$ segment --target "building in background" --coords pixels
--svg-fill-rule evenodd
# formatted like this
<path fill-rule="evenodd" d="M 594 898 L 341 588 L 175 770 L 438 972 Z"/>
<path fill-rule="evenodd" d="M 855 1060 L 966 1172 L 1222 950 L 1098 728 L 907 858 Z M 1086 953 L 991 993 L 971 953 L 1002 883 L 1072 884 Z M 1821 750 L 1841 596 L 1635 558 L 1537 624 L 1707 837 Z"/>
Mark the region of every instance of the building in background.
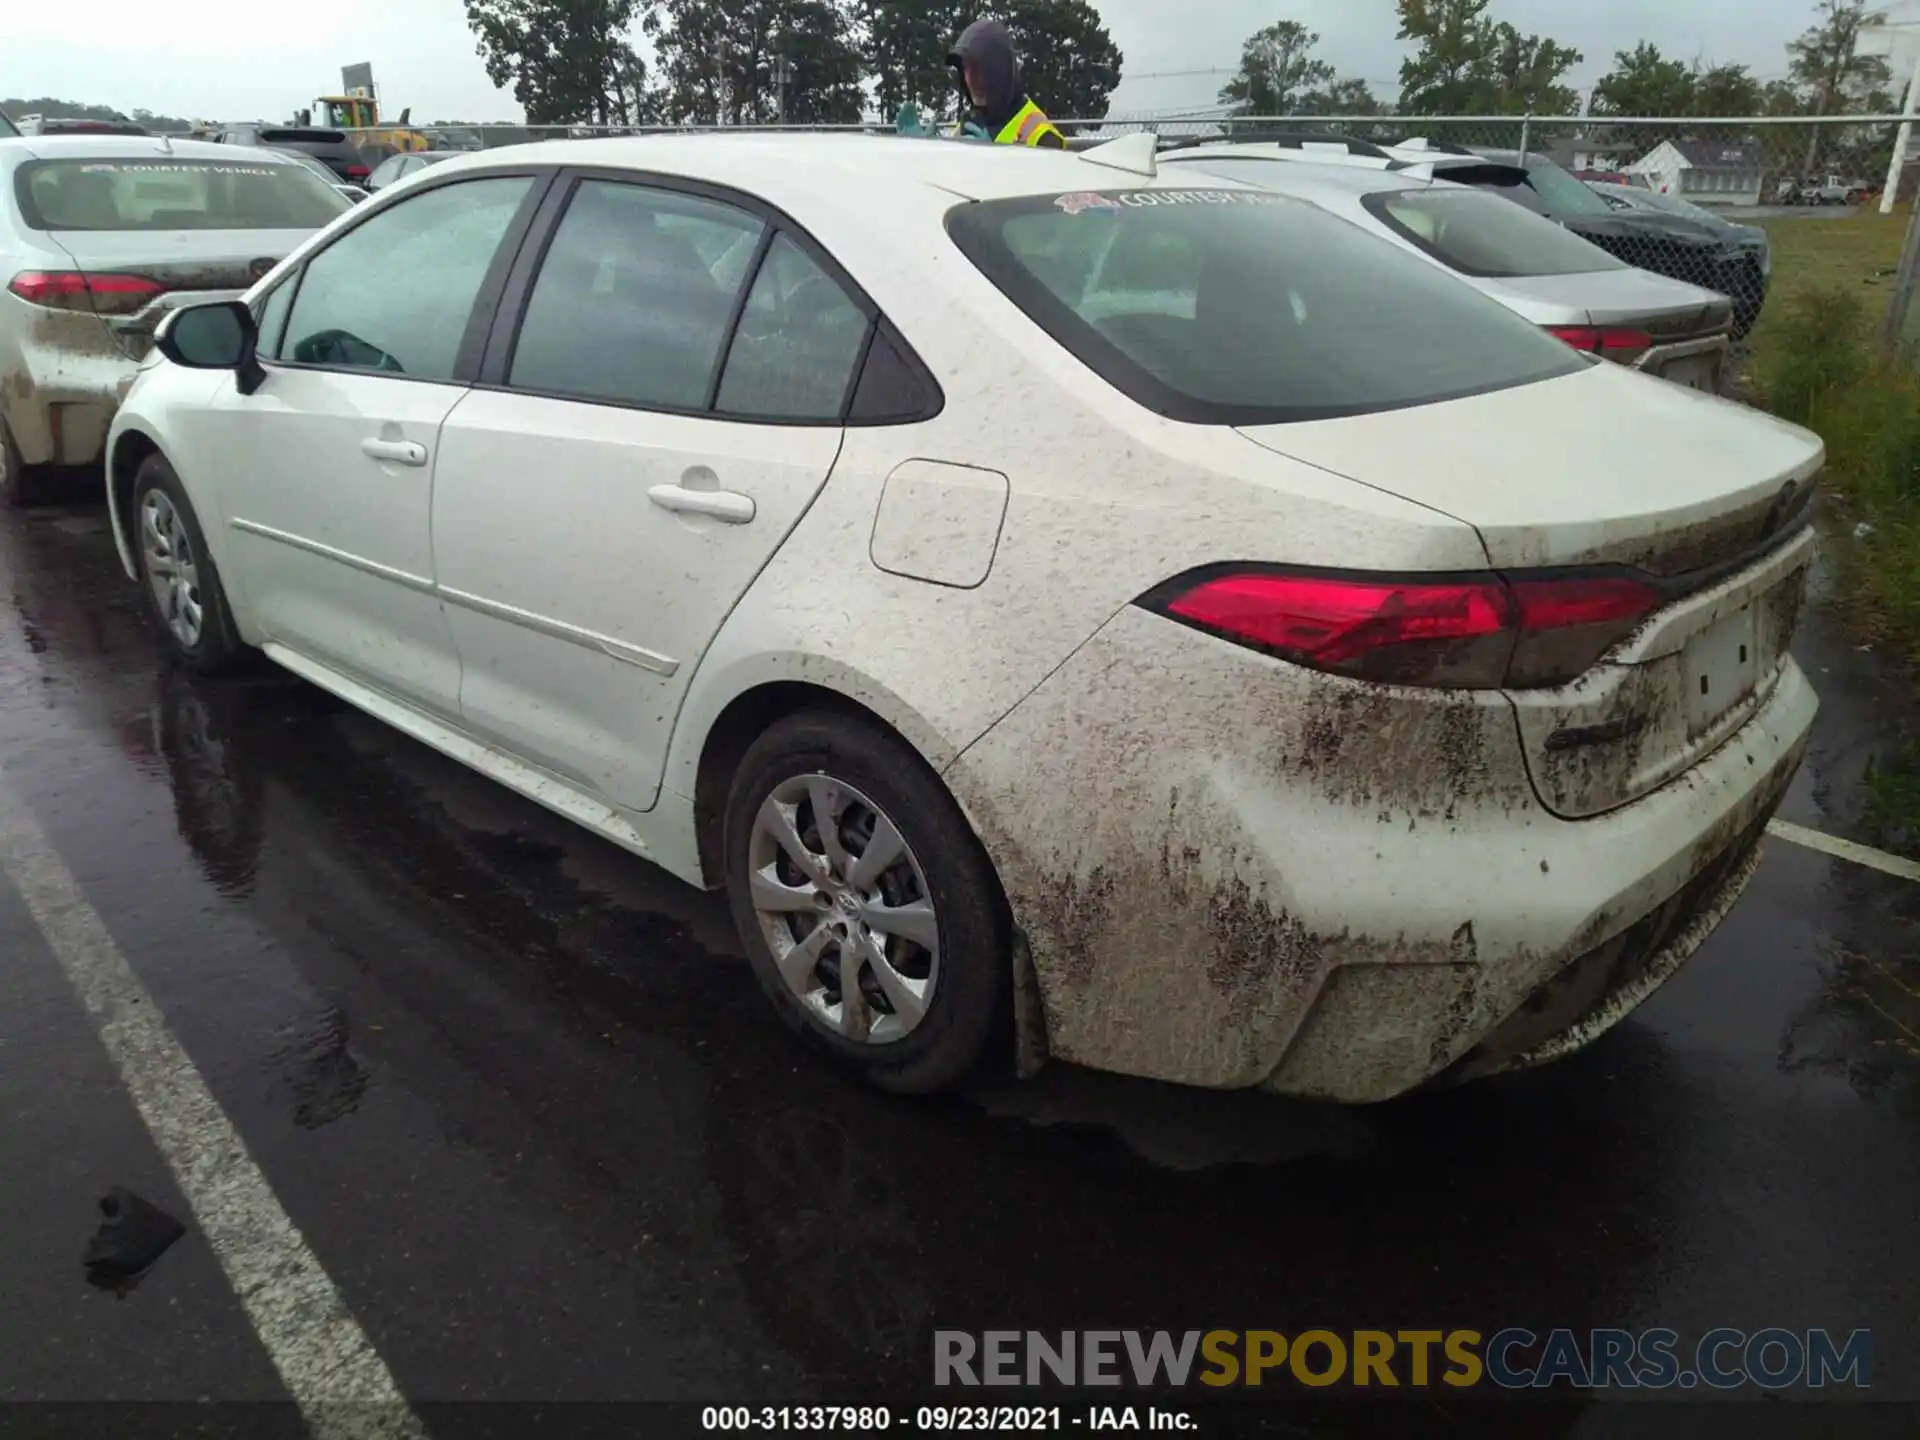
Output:
<path fill-rule="evenodd" d="M 1761 146 L 1751 142 L 1676 139 L 1663 142 L 1640 159 L 1624 166 L 1624 174 L 1643 177 L 1653 191 L 1674 195 L 1702 205 L 1750 206 L 1760 204 L 1766 175 L 1766 155 Z"/>

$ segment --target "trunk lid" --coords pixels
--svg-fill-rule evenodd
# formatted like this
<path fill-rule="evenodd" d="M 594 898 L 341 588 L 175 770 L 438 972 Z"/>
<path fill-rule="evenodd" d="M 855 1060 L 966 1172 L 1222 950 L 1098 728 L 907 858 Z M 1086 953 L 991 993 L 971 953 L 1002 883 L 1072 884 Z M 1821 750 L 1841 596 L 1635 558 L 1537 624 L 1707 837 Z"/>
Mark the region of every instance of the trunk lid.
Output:
<path fill-rule="evenodd" d="M 53 237 L 71 257 L 76 268 L 90 275 L 130 275 L 152 281 L 161 292 L 132 313 L 99 316 L 100 322 L 119 350 L 130 358 L 142 359 L 150 348 L 154 327 L 172 310 L 213 300 L 237 298 L 312 233 L 302 230 L 52 231 Z"/>
<path fill-rule="evenodd" d="M 1600 362 L 1574 376 L 1445 403 L 1368 416 L 1243 430 L 1256 444 L 1443 512 L 1477 528 L 1493 569 L 1503 571 L 1625 565 L 1657 578 L 1668 599 L 1638 629 L 1572 685 L 1508 692 L 1538 799 L 1551 812 L 1571 820 L 1626 805 L 1671 780 L 1723 743 L 1765 701 L 1786 662 L 1812 552 L 1808 503 L 1825 453 L 1818 436 L 1751 410 Z"/>
<path fill-rule="evenodd" d="M 1731 328 L 1732 304 L 1720 294 L 1643 270 L 1621 269 L 1565 275 L 1503 278 L 1488 284 L 1540 305 L 1564 306 L 1583 312 L 1588 325 L 1632 327 L 1647 332 L 1659 344 L 1711 335 Z"/>
<path fill-rule="evenodd" d="M 1355 417 L 1243 428 L 1242 434 L 1269 449 L 1428 506 L 1476 527 L 1495 569 L 1621 563 L 1664 576 L 1703 568 L 1748 551 L 1761 537 L 1763 523 L 1785 484 L 1804 485 L 1824 461 L 1822 442 L 1810 432 L 1742 406 L 1641 376 L 1621 366 L 1597 363 L 1574 375 L 1453 401 Z"/>

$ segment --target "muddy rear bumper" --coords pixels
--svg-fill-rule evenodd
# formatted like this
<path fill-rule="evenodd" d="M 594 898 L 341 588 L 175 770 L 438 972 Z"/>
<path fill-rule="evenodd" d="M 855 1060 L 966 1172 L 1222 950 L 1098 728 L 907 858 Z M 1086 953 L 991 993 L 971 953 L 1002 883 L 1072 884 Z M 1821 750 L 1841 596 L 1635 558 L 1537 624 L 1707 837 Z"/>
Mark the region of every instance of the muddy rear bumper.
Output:
<path fill-rule="evenodd" d="M 1645 958 L 1603 978 L 1547 1040 L 1580 1027 L 1597 1004 L 1618 1020 L 1694 950 L 1738 890 L 1688 887 L 1759 831 L 1799 764 L 1818 702 L 1790 659 L 1747 724 L 1693 768 L 1640 801 L 1589 820 L 1559 820 L 1542 809 L 1528 780 L 1511 706 L 1503 695 L 1396 691 L 1312 674 L 1128 609 L 947 771 L 992 856 L 1026 936 L 1052 1054 L 1090 1066 L 1208 1087 L 1250 1087 L 1352 1102 L 1386 1099 L 1426 1083 L 1497 1037 L 1504 1048 L 1474 1057 L 1490 1068 L 1520 1061 L 1547 1041 L 1502 1027 L 1580 959 L 1608 949 Z"/>
<path fill-rule="evenodd" d="M 141 361 L 122 353 L 96 316 L 42 311 L 0 294 L 0 301 L 12 305 L 12 313 L 1 317 L 13 338 L 0 333 L 0 409 L 26 464 L 90 465 L 102 455 L 110 422 L 141 367 Z"/>

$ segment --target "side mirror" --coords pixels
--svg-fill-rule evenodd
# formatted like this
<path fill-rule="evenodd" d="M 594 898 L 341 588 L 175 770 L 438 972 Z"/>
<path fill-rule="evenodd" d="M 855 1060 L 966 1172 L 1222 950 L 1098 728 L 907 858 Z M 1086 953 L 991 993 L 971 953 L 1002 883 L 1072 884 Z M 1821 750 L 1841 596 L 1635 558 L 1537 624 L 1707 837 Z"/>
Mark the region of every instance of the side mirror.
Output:
<path fill-rule="evenodd" d="M 155 346 L 168 361 L 186 368 L 234 371 L 241 394 L 252 394 L 266 378 L 256 356 L 257 326 L 250 308 L 240 301 L 227 301 L 184 307 L 165 317 L 155 332 Z"/>

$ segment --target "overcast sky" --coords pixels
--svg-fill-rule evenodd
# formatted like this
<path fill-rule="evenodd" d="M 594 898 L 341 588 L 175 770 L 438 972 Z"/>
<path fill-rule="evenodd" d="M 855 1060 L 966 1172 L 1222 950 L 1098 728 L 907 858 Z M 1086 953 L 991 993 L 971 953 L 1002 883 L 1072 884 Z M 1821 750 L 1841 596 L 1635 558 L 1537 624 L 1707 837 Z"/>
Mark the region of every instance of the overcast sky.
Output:
<path fill-rule="evenodd" d="M 327 0 L 321 4 L 275 4 L 249 0 L 90 0 L 73 11 L 51 0 L 8 0 L 0 53 L 0 96 L 47 96 L 206 119 L 284 119 L 321 92 L 337 89 L 342 64 L 370 60 L 389 113 L 410 105 L 416 119 L 516 119 L 519 109 L 487 81 L 459 0 Z M 1226 73 L 1161 76 L 1166 72 L 1232 70 L 1246 35 L 1280 18 L 1296 18 L 1322 34 L 1321 54 L 1344 74 L 1365 77 L 1388 99 L 1396 93 L 1400 48 L 1392 0 L 1094 0 L 1126 56 L 1125 78 L 1114 98 L 1114 114 L 1210 104 Z M 1610 68 L 1612 53 L 1646 38 L 1674 57 L 1748 65 L 1764 79 L 1784 72 L 1784 46 L 1809 23 L 1814 0 L 1495 0 L 1492 13 L 1526 31 L 1547 34 L 1586 53 L 1572 79 L 1586 85 Z"/>

